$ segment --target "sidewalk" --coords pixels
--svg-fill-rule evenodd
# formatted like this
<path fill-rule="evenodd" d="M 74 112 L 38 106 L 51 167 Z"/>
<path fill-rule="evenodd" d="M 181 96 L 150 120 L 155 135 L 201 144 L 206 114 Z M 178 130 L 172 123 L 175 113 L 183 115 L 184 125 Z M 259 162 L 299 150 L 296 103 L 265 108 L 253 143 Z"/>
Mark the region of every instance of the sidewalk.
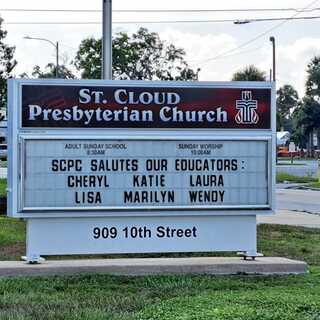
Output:
<path fill-rule="evenodd" d="M 257 216 L 257 223 L 262 224 L 260 223 L 273 224 L 279 224 L 295 226 L 299 226 L 313 228 L 320 228 L 320 215 L 306 213 L 286 210 L 277 210 L 275 215 L 265 216 L 261 215 Z"/>

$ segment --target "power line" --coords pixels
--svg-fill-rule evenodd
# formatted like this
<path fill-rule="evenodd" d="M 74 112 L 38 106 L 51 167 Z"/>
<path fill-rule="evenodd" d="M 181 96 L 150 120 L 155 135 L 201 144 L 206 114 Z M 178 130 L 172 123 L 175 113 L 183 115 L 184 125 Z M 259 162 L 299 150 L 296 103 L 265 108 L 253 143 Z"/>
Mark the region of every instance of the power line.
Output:
<path fill-rule="evenodd" d="M 239 8 L 240 9 L 117 9 L 113 10 L 113 12 L 124 13 L 201 13 L 208 12 L 206 13 L 215 12 L 276 12 L 293 11 L 301 13 L 304 12 L 312 12 L 320 10 L 320 8 L 304 9 L 306 8 L 247 8 L 243 9 Z M 91 9 L 44 9 L 10 8 L 3 8 L 5 9 L 0 9 L 0 11 L 7 12 L 61 12 L 84 13 L 101 13 L 103 10 Z"/>
<path fill-rule="evenodd" d="M 197 62 L 201 63 L 207 62 L 221 58 L 237 50 L 247 46 L 248 45 L 263 37 L 271 32 L 285 24 L 285 23 L 289 21 L 290 20 L 285 20 L 274 26 L 273 27 L 268 29 L 264 32 L 247 41 L 232 49 L 226 51 L 215 56 L 211 58 L 200 61 Z M 319 1 L 320 0 L 314 0 L 305 7 L 304 10 L 308 9 Z M 297 17 L 300 13 L 301 12 L 298 12 L 291 16 L 291 21 L 292 19 Z"/>
<path fill-rule="evenodd" d="M 237 20 L 236 19 L 235 24 L 244 24 L 254 22 L 259 22 L 278 21 L 282 21 L 287 20 L 285 21 L 294 20 L 309 20 L 316 19 L 320 18 L 320 16 L 306 16 L 304 17 L 293 17 L 275 18 L 267 18 L 249 19 L 245 19 Z"/>
<path fill-rule="evenodd" d="M 262 22 L 279 21 L 283 21 L 282 24 L 288 21 L 297 20 L 310 20 L 319 19 L 320 16 L 306 16 L 302 17 L 289 17 L 273 18 L 243 19 L 239 20 L 235 19 L 226 19 L 192 20 L 170 20 L 148 21 L 114 21 L 113 24 L 165 24 L 188 23 L 224 23 L 231 22 L 237 24 L 244 24 L 252 22 Z M 55 25 L 59 24 L 64 25 L 99 25 L 102 23 L 98 21 L 77 21 L 73 22 L 67 21 L 42 21 L 36 22 L 32 21 L 28 22 L 29 21 L 23 22 L 4 22 L 5 24 L 12 25 Z"/>
<path fill-rule="evenodd" d="M 233 22 L 237 20 L 231 19 L 225 19 L 223 20 L 186 20 L 154 21 L 113 21 L 113 24 L 157 24 L 178 23 L 214 23 Z M 38 25 L 36 24 L 45 25 L 54 25 L 58 24 L 65 25 L 99 25 L 103 22 L 95 21 L 80 21 L 76 22 L 64 21 L 59 22 L 55 21 L 47 22 L 49 21 L 37 22 L 4 22 L 6 21 L 2 22 L 6 24 L 25 25 L 33 24 Z"/>
<path fill-rule="evenodd" d="M 241 51 L 236 53 L 224 56 L 223 58 L 227 58 L 236 56 L 245 54 L 251 52 L 257 51 L 263 48 L 264 46 L 265 45 L 261 45 L 261 46 L 253 48 L 246 50 Z M 197 63 L 198 65 L 200 61 L 204 61 L 202 60 L 188 60 L 188 62 L 192 64 Z"/>

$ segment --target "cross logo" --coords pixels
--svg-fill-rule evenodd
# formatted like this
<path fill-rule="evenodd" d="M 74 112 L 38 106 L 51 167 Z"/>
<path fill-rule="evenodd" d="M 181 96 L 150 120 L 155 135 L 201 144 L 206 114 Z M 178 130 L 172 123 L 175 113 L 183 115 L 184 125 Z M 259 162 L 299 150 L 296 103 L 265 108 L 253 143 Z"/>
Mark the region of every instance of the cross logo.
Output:
<path fill-rule="evenodd" d="M 257 100 L 252 100 L 252 92 L 250 91 L 242 91 L 242 99 L 236 101 L 236 109 L 239 110 L 235 118 L 235 121 L 239 124 L 257 124 L 259 120 L 259 117 L 256 111 L 258 107 L 258 103 Z"/>

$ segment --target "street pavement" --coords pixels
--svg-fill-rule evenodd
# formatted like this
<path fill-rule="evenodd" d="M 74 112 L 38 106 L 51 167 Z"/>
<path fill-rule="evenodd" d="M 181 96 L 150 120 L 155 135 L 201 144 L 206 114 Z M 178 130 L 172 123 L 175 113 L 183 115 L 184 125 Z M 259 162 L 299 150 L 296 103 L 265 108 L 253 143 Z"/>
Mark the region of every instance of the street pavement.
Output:
<path fill-rule="evenodd" d="M 289 186 L 285 184 L 277 185 L 276 194 L 276 212 L 274 215 L 266 216 L 257 216 L 257 222 L 259 223 L 280 224 L 287 225 L 308 227 L 315 228 L 320 228 L 320 191 L 289 189 L 283 189 Z"/>
<path fill-rule="evenodd" d="M 276 224 L 285 225 L 298 226 L 312 228 L 320 228 L 320 215 L 310 214 L 306 213 L 287 210 L 276 210 L 276 213 L 274 215 L 264 216 L 261 215 L 257 216 L 257 223 L 262 224 Z"/>
<path fill-rule="evenodd" d="M 276 206 L 277 210 L 288 210 L 304 212 L 316 214 L 320 214 L 320 191 L 307 190 L 287 189 L 279 188 L 277 185 L 276 194 Z"/>

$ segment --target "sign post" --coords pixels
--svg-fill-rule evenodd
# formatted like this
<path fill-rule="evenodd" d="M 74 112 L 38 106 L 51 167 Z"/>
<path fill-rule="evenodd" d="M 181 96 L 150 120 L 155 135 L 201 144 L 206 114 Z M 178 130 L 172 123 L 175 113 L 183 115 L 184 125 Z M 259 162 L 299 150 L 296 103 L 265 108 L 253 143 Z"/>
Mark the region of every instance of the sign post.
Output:
<path fill-rule="evenodd" d="M 275 137 L 274 88 L 272 83 L 232 82 L 221 83 L 204 82 L 82 81 L 46 80 L 9 80 L 9 139 L 8 212 L 10 216 L 27 219 L 27 261 L 38 262 L 41 255 L 117 253 L 215 251 L 240 251 L 251 257 L 256 257 L 256 214 L 271 214 L 274 210 L 274 171 Z"/>
<path fill-rule="evenodd" d="M 291 159 L 291 164 L 293 164 L 293 162 L 294 152 L 296 151 L 296 147 L 294 142 L 290 142 L 289 145 L 289 151 Z"/>
<path fill-rule="evenodd" d="M 103 16 L 102 18 L 103 22 L 102 27 L 102 64 L 102 79 L 108 80 L 112 80 L 112 0 L 103 0 L 103 8 L 102 12 Z"/>

